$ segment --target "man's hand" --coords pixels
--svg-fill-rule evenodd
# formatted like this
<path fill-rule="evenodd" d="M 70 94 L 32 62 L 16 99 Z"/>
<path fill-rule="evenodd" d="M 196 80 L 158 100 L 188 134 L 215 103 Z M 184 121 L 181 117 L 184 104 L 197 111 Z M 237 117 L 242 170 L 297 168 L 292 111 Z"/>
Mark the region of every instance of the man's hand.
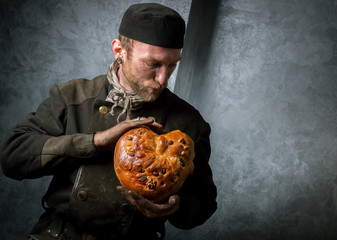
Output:
<path fill-rule="evenodd" d="M 141 196 L 135 192 L 127 189 L 121 186 L 117 186 L 117 190 L 134 206 L 145 216 L 149 218 L 156 218 L 166 216 L 168 216 L 174 213 L 179 209 L 180 205 L 180 197 L 177 195 L 172 195 L 169 199 L 167 203 L 160 204 L 156 204 L 145 198 Z"/>
<path fill-rule="evenodd" d="M 115 145 L 120 137 L 127 131 L 133 128 L 134 128 L 138 127 L 142 125 L 146 125 L 153 129 L 155 132 L 162 133 L 164 132 L 163 127 L 163 126 L 156 122 L 154 122 L 154 120 L 150 118 L 146 118 L 142 117 L 142 118 L 130 120 L 126 120 L 120 123 L 109 129 L 94 134 L 93 141 L 97 151 L 113 151 L 115 146 Z"/>

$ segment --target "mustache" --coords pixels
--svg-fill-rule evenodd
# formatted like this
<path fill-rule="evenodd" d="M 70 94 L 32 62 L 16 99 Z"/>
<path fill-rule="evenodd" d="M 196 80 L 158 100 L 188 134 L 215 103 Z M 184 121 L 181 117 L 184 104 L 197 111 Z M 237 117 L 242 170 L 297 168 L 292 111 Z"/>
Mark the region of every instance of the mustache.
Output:
<path fill-rule="evenodd" d="M 155 81 L 153 85 L 152 84 L 151 88 L 163 89 L 167 87 L 167 83 L 163 85 L 157 81 Z"/>

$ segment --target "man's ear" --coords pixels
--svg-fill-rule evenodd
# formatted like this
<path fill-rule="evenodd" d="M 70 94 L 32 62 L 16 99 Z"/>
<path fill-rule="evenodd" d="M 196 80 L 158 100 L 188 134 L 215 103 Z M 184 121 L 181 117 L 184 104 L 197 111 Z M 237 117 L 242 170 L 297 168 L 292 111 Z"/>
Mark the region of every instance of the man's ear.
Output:
<path fill-rule="evenodd" d="M 111 46 L 115 59 L 120 58 L 124 59 L 123 58 L 124 53 L 125 55 L 125 50 L 122 45 L 121 41 L 119 39 L 115 39 L 111 42 Z"/>

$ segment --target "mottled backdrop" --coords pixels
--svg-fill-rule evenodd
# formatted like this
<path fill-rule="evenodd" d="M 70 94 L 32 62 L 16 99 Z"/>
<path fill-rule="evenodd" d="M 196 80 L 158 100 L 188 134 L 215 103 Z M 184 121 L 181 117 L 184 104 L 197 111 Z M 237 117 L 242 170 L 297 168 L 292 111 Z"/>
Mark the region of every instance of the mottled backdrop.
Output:
<path fill-rule="evenodd" d="M 219 208 L 215 215 L 200 229 L 181 235 L 177 232 L 174 239 L 285 240 L 337 240 L 337 1 L 322 0 L 221 0 L 217 8 L 217 17 L 209 17 L 207 24 L 201 20 L 213 12 L 215 7 L 193 1 L 189 24 L 192 35 L 187 35 L 189 44 L 185 50 L 185 57 L 192 61 L 182 61 L 175 89 L 179 95 L 184 96 L 200 109 L 213 128 L 212 137 L 213 152 L 211 160 L 211 164 L 219 191 Z M 214 26 L 213 35 L 207 40 L 208 34 L 199 34 L 210 26 Z M 193 71 L 189 69 L 192 65 L 197 66 Z"/>
<path fill-rule="evenodd" d="M 185 1 L 164 0 L 158 1 L 178 10 L 188 22 L 186 45 L 178 72 L 170 86 L 176 93 L 196 106 L 210 123 L 213 131 L 211 137 L 213 149 L 210 162 L 219 191 L 217 212 L 204 225 L 189 231 L 178 230 L 168 225 L 167 239 L 266 240 L 311 240 L 337 239 L 337 24 L 337 0 L 201 0 Z M 1 80 L 0 137 L 29 112 L 35 110 L 39 102 L 47 96 L 48 90 L 52 84 L 79 77 L 91 77 L 105 72 L 112 59 L 109 43 L 116 34 L 121 15 L 130 3 L 141 2 L 126 0 L 79 1 L 61 0 L 9 1 L 2 3 L 0 24 L 1 38 L 0 76 Z M 22 240 L 42 210 L 39 201 L 50 178 L 17 182 L 0 175 L 0 239 Z"/>

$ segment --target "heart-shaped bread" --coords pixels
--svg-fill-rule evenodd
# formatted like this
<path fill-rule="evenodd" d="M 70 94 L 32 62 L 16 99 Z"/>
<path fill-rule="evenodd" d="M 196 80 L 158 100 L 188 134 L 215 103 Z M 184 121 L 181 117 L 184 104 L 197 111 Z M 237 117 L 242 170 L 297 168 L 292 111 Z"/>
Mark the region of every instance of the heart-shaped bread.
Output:
<path fill-rule="evenodd" d="M 115 147 L 114 158 L 114 168 L 117 176 L 123 186 L 130 190 L 134 191 L 155 203 L 159 203 L 165 200 L 171 195 L 177 192 L 182 186 L 188 175 L 193 173 L 194 167 L 193 161 L 194 157 L 194 142 L 188 135 L 178 130 L 159 135 L 154 132 L 148 127 L 142 127 L 133 129 L 125 133 L 118 141 Z"/>

